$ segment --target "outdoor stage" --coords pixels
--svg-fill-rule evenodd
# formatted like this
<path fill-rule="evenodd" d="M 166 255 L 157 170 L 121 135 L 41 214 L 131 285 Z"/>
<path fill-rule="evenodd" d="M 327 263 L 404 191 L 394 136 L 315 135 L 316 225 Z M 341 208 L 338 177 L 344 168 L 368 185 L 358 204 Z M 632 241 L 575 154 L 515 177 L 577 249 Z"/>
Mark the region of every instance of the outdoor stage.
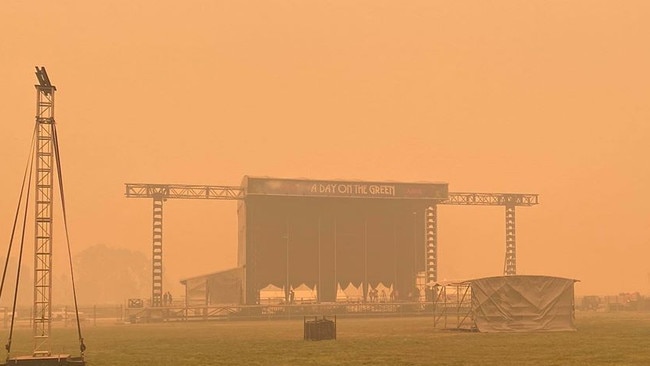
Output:
<path fill-rule="evenodd" d="M 277 303 L 293 304 L 297 297 L 295 291 L 306 290 L 312 294 L 310 301 L 320 303 L 344 300 L 361 301 L 379 300 L 394 301 L 418 301 L 424 293 L 427 267 L 426 256 L 426 210 L 449 197 L 447 183 L 414 183 L 327 181 L 244 177 L 242 186 L 245 196 L 238 204 L 239 230 L 238 267 L 230 270 L 182 281 L 186 286 L 187 305 L 214 304 L 260 304 L 269 299 L 268 294 L 275 291 Z M 358 295 L 348 295 L 352 288 Z"/>

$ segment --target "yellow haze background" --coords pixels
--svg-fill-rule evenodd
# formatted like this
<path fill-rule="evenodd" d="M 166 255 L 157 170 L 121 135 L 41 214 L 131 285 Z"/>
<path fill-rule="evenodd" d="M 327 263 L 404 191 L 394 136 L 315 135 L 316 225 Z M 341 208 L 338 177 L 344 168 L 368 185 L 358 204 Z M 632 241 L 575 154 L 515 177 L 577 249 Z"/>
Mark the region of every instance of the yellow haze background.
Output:
<path fill-rule="evenodd" d="M 64 169 L 73 252 L 99 244 L 151 253 L 152 201 L 124 199 L 125 182 L 238 185 L 243 175 L 337 179 L 449 182 L 450 191 L 540 193 L 540 206 L 517 209 L 518 274 L 545 274 L 579 279 L 577 294 L 614 294 L 625 291 L 650 292 L 650 143 L 650 1 L 288 1 L 152 1 L 1 1 L 0 5 L 0 237 L 8 240 L 35 117 L 34 65 L 44 65 L 57 88 L 56 113 Z M 234 267 L 237 251 L 236 202 L 170 200 L 165 203 L 164 242 L 165 284 L 180 293 L 179 279 Z M 439 279 L 461 279 L 502 274 L 505 246 L 504 208 L 442 206 L 439 210 Z M 65 256 L 62 246 L 56 260 Z"/>

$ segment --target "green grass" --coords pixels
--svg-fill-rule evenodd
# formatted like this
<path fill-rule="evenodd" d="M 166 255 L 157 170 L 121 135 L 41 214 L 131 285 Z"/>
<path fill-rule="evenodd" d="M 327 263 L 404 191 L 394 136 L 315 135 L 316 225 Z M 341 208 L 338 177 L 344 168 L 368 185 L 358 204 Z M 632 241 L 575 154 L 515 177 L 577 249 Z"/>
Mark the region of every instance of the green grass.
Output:
<path fill-rule="evenodd" d="M 576 321 L 578 332 L 488 334 L 434 330 L 431 318 L 338 318 L 337 341 L 303 341 L 303 320 L 235 321 L 91 326 L 87 323 L 83 328 L 87 347 L 87 361 L 93 366 L 160 365 L 443 365 L 650 365 L 650 313 L 578 313 Z M 74 327 L 53 329 L 53 351 L 77 354 L 78 348 Z M 17 329 L 14 339 L 13 355 L 30 353 L 32 347 L 30 329 Z"/>

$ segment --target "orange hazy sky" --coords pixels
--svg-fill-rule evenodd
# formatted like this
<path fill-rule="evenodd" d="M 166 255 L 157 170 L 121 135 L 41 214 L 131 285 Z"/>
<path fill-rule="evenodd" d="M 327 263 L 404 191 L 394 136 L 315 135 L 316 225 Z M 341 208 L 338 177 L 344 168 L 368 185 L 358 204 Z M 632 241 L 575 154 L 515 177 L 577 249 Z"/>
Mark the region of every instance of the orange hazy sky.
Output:
<path fill-rule="evenodd" d="M 0 2 L 0 236 L 8 240 L 35 116 L 34 65 L 44 65 L 57 88 L 55 113 L 60 141 L 72 241 L 75 253 L 97 243 L 151 253 L 151 201 L 124 199 L 125 182 L 238 185 L 243 175 L 340 179 L 448 182 L 451 191 L 540 193 L 540 206 L 517 209 L 518 273 L 555 275 L 580 279 L 575 291 L 583 294 L 650 293 L 650 1 L 288 1 L 124 1 L 71 1 L 32 2 L 7 0 Z M 167 201 L 165 205 L 165 280 L 176 287 L 179 279 L 236 266 L 237 246 L 236 205 L 234 201 Z M 505 248 L 504 208 L 442 206 L 439 210 L 439 279 L 461 279 L 502 274 Z"/>

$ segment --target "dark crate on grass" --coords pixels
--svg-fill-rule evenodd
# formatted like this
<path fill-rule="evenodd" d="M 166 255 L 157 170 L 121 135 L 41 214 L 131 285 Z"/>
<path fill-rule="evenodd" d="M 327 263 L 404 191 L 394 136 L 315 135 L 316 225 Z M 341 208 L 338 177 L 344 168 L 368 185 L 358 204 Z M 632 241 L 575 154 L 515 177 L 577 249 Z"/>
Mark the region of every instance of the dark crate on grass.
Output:
<path fill-rule="evenodd" d="M 327 317 L 323 316 L 320 319 L 316 316 L 312 317 L 304 317 L 304 340 L 327 340 L 336 339 L 336 316 L 331 317 Z"/>

